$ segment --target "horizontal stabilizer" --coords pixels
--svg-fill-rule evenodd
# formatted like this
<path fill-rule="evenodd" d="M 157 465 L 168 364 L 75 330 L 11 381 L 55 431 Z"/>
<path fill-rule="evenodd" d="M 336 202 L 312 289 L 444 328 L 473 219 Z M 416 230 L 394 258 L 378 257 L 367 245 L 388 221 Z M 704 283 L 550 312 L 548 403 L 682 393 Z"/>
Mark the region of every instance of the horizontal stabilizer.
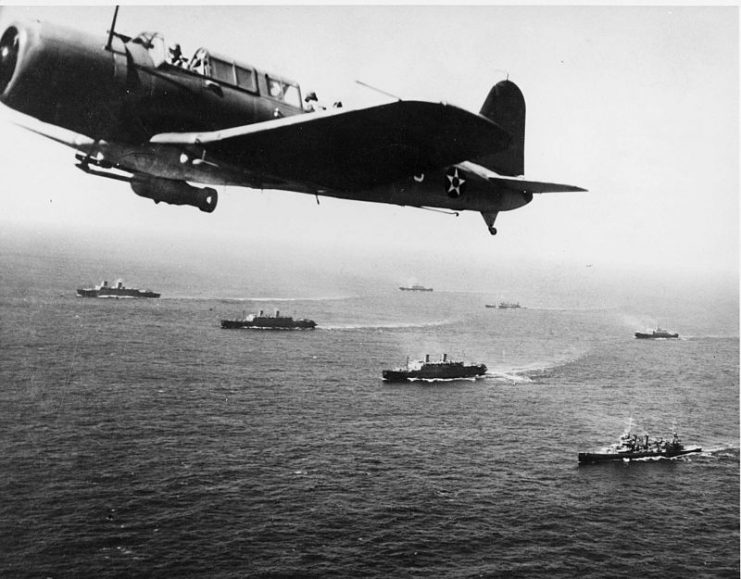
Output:
<path fill-rule="evenodd" d="M 177 145 L 198 145 L 215 158 L 243 168 L 247 171 L 287 182 L 299 183 L 320 189 L 352 191 L 383 185 L 426 171 L 434 170 L 506 148 L 511 140 L 509 134 L 496 123 L 484 117 L 447 104 L 418 101 L 399 101 L 367 108 L 327 113 L 310 113 L 216 131 L 196 133 L 170 133 L 155 135 L 150 142 Z"/>
<path fill-rule="evenodd" d="M 527 180 L 514 178 L 497 177 L 489 176 L 489 181 L 503 187 L 517 191 L 534 194 L 537 193 L 577 192 L 583 192 L 588 190 L 580 187 L 570 185 Z"/>

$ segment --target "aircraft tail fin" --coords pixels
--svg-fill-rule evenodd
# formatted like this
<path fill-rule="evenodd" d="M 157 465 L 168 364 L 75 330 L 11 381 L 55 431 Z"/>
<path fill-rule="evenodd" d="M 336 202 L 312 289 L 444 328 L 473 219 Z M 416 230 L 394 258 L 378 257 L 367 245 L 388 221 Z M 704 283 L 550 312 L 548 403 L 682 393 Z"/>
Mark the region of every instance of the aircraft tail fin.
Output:
<path fill-rule="evenodd" d="M 524 175 L 524 151 L 526 107 L 523 94 L 516 84 L 508 80 L 504 80 L 493 86 L 488 95 L 479 113 L 503 128 L 511 135 L 511 142 L 508 148 L 493 154 L 482 156 L 474 161 L 502 175 L 511 176 Z"/>

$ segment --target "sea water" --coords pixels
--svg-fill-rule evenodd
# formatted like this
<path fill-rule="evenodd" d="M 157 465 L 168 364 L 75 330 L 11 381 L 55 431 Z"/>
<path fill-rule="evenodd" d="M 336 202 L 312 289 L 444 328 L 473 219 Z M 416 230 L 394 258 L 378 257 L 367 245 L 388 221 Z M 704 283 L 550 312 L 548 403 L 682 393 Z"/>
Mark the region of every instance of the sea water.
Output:
<path fill-rule="evenodd" d="M 149 272 L 164 296 L 155 300 L 94 300 L 75 297 L 75 288 L 90 284 L 88 271 L 110 262 L 58 252 L 37 252 L 4 244 L 0 290 L 0 574 L 4 577 L 241 576 L 434 577 L 739 577 L 739 351 L 737 302 L 710 316 L 675 303 L 663 303 L 664 318 L 681 321 L 680 340 L 635 341 L 638 308 L 558 307 L 558 296 L 516 311 L 485 308 L 497 296 L 461 291 L 405 292 L 378 284 L 320 293 L 308 291 L 286 277 L 241 285 L 234 273 L 194 279 L 174 270 Z M 703 453 L 675 459 L 578 466 L 577 453 L 614 442 L 630 421 L 641 431 L 668 438 L 676 428 L 685 443 L 703 446 Z M 429 354 L 486 363 L 490 372 L 480 380 L 392 384 L 381 381 L 381 371 Z M 314 331 L 274 332 L 220 329 L 219 320 L 262 309 L 316 320 Z"/>

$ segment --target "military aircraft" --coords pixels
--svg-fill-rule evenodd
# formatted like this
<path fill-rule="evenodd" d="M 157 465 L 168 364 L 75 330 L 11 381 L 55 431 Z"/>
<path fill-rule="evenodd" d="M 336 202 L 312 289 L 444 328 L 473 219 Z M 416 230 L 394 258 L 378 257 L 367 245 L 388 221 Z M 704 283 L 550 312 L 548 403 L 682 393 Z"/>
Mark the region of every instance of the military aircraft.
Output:
<path fill-rule="evenodd" d="M 126 181 L 137 195 L 168 204 L 193 206 L 210 213 L 217 207 L 217 191 L 211 187 L 195 187 L 191 183 L 292 191 L 347 199 L 457 211 L 480 211 L 491 234 L 497 233 L 494 223 L 499 212 L 513 210 L 531 202 L 535 193 L 585 191 L 577 186 L 524 180 L 525 100 L 519 88 L 508 79 L 493 86 L 478 115 L 446 103 L 401 100 L 359 109 L 332 108 L 321 112 L 308 112 L 297 82 L 200 47 L 189 60 L 169 53 L 163 35 L 149 31 L 131 37 L 115 31 L 117 7 L 109 30 L 97 36 L 39 20 L 10 20 L 0 31 L 0 103 L 40 122 L 26 127 L 76 149 L 76 166 L 89 174 Z M 66 131 L 51 131 L 50 124 Z"/>

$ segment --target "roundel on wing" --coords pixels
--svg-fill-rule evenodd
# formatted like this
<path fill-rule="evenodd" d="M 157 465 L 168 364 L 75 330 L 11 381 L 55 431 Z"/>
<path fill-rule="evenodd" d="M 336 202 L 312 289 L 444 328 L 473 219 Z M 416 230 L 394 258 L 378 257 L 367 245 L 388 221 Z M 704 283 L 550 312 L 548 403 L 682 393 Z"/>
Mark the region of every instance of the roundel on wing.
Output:
<path fill-rule="evenodd" d="M 462 171 L 459 170 L 458 167 L 451 167 L 446 171 L 445 180 L 445 187 L 447 195 L 452 198 L 457 198 L 464 194 L 465 188 L 466 180 Z"/>

